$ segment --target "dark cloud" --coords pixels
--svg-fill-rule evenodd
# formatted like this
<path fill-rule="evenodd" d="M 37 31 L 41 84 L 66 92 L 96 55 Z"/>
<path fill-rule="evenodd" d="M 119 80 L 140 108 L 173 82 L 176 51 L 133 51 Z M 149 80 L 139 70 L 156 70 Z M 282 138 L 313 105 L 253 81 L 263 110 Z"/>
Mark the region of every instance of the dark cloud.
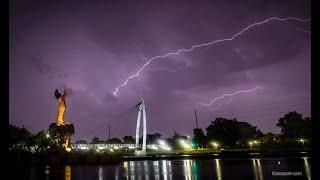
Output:
<path fill-rule="evenodd" d="M 32 56 L 31 55 L 28 59 L 31 63 L 37 72 L 46 74 L 51 72 L 52 68 L 50 65 L 44 62 L 42 57 Z"/>
<path fill-rule="evenodd" d="M 194 108 L 198 109 L 199 122 L 204 129 L 213 118 L 220 116 L 231 117 L 237 115 L 243 120 L 251 123 L 264 131 L 280 132 L 274 125 L 282 112 L 291 110 L 292 104 L 304 103 L 297 106 L 297 110 L 306 115 L 310 115 L 310 106 L 307 101 L 310 97 L 310 35 L 298 29 L 308 30 L 311 23 L 291 21 L 285 22 L 273 21 L 251 29 L 232 41 L 222 42 L 209 47 L 199 48 L 192 51 L 155 60 L 136 78 L 131 79 L 126 86 L 120 89 L 118 96 L 113 96 L 112 92 L 131 75 L 135 73 L 145 62 L 141 57 L 149 58 L 175 51 L 182 48 L 188 49 L 195 44 L 209 42 L 230 37 L 252 23 L 261 21 L 271 17 L 289 17 L 310 18 L 310 2 L 296 0 L 274 1 L 254 0 L 229 2 L 225 1 L 153 1 L 97 1 L 88 3 L 84 1 L 32 2 L 13 0 L 10 7 L 10 121 L 18 125 L 25 125 L 35 131 L 46 128 L 56 117 L 56 101 L 53 96 L 54 89 L 67 90 L 70 94 L 66 116 L 77 127 L 74 139 L 83 138 L 89 139 L 95 136 L 107 137 L 107 124 L 109 119 L 134 106 L 143 95 L 148 107 L 148 132 L 159 132 L 165 136 L 170 136 L 175 131 L 191 135 L 194 124 Z M 207 103 L 212 99 L 223 94 L 256 87 L 263 87 L 262 91 L 246 94 L 240 94 L 222 106 L 221 111 L 211 112 L 199 105 L 199 101 Z M 136 112 L 132 111 L 126 118 L 113 125 L 113 136 L 134 135 Z M 258 109 L 251 113 L 242 114 L 251 109 Z M 30 106 L 28 102 L 36 102 L 37 106 Z M 264 111 L 265 108 L 273 108 L 272 111 Z"/>

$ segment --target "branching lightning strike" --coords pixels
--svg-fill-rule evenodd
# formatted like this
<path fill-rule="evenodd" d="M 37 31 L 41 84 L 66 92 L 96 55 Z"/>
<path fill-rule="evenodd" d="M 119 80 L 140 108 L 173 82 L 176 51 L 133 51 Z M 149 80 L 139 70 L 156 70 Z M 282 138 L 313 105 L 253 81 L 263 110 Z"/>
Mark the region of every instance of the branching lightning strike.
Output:
<path fill-rule="evenodd" d="M 150 68 L 145 69 L 148 71 L 162 71 L 177 72 L 180 70 L 184 70 L 191 66 L 191 64 L 188 60 L 185 65 L 185 66 L 182 67 L 182 66 L 175 69 L 172 69 L 164 67 Z M 134 45 L 138 51 L 138 53 L 141 59 L 145 62 L 149 61 L 147 59 L 147 57 L 146 59 L 140 48 L 134 44 Z"/>
<path fill-rule="evenodd" d="M 143 64 L 141 68 L 136 71 L 137 72 L 131 75 L 121 84 L 116 87 L 113 93 L 114 96 L 118 96 L 117 95 L 120 89 L 121 88 L 127 85 L 130 79 L 132 79 L 138 77 L 143 70 L 153 61 L 157 59 L 164 58 L 165 58 L 172 55 L 177 55 L 183 52 L 189 52 L 197 48 L 199 48 L 213 45 L 217 43 L 227 41 L 231 41 L 235 39 L 237 37 L 241 35 L 253 27 L 258 26 L 273 20 L 282 21 L 294 20 L 302 22 L 307 22 L 311 20 L 312 19 L 301 19 L 293 17 L 281 18 L 275 17 L 271 17 L 273 18 L 269 18 L 263 21 L 257 22 L 250 25 L 243 29 L 239 32 L 235 34 L 230 38 L 221 39 L 206 43 L 193 45 L 191 48 L 187 49 L 180 49 L 174 52 L 168 53 L 164 55 L 161 55 L 153 57 L 149 59 Z"/>
<path fill-rule="evenodd" d="M 226 104 L 230 103 L 232 99 L 231 97 L 240 93 L 249 93 L 259 90 L 257 89 L 262 89 L 262 87 L 255 87 L 255 88 L 247 90 L 242 90 L 229 94 L 225 94 L 216 98 L 212 99 L 208 104 L 204 103 L 197 103 L 206 107 L 210 110 L 213 110 L 214 111 L 219 109 L 222 105 L 223 104 L 218 105 L 218 107 L 214 108 L 212 108 L 212 105 L 217 102 L 217 101 L 222 99 L 226 97 L 229 97 L 229 99 L 226 103 Z"/>
<path fill-rule="evenodd" d="M 182 66 L 175 69 L 173 69 L 162 67 L 152 68 L 148 68 L 145 70 L 152 71 L 163 71 L 176 72 L 182 70 L 184 70 L 191 66 L 191 64 L 188 60 L 186 64 L 184 65 L 186 66 Z"/>

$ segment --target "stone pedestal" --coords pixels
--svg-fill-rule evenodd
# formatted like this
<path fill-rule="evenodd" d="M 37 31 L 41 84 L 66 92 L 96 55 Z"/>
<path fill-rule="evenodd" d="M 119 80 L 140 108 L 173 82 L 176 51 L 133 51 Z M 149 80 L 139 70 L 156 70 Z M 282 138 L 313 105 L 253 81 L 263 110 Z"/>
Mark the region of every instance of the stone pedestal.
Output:
<path fill-rule="evenodd" d="M 49 127 L 49 133 L 50 135 L 58 145 L 62 147 L 67 150 L 71 148 L 70 141 L 71 143 L 71 137 L 74 133 L 74 128 L 73 124 L 69 124 L 59 125 L 58 127 L 57 123 L 51 123 Z"/>

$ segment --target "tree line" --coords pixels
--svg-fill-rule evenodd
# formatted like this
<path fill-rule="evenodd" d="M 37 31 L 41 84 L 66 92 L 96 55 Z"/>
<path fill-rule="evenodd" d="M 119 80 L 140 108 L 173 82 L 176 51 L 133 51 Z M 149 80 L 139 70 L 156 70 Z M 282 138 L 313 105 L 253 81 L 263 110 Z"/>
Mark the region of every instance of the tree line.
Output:
<path fill-rule="evenodd" d="M 258 140 L 263 145 L 268 147 L 280 145 L 285 146 L 291 143 L 291 144 L 296 145 L 298 140 L 302 140 L 308 142 L 311 140 L 311 117 L 304 117 L 295 111 L 286 114 L 280 118 L 275 126 L 279 127 L 282 130 L 280 134 L 267 133 L 265 134 L 261 132 L 261 130 L 247 122 L 238 121 L 237 119 L 227 119 L 222 117 L 218 117 L 205 128 L 206 133 L 201 129 L 194 129 L 193 137 L 188 137 L 175 132 L 173 136 L 169 138 L 162 138 L 162 135 L 158 133 L 151 134 L 147 134 L 147 144 L 157 144 L 159 139 L 164 139 L 175 149 L 180 149 L 182 148 L 178 141 L 187 140 L 191 142 L 193 148 L 207 148 L 211 146 L 212 141 L 219 143 L 219 147 L 244 148 L 249 146 L 248 142 Z M 47 132 L 42 130 L 34 135 L 24 128 L 20 128 L 10 124 L 9 127 L 9 150 L 25 150 L 37 152 L 42 151 L 46 151 L 58 148 L 48 136 Z M 122 138 L 115 137 L 107 140 L 101 140 L 97 137 L 94 137 L 91 142 L 87 142 L 84 140 L 79 140 L 74 143 L 91 143 L 95 144 L 99 143 L 124 144 L 135 144 L 135 139 L 131 136 L 125 136 Z"/>

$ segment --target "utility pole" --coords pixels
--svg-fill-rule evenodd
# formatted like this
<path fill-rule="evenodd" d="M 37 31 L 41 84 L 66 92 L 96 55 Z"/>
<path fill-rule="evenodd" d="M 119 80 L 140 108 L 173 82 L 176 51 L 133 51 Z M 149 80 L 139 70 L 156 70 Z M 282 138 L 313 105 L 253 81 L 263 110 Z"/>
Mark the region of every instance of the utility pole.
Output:
<path fill-rule="evenodd" d="M 111 127 L 110 129 L 110 119 L 109 121 L 108 132 L 109 138 L 108 138 L 110 141 L 110 133 L 111 135 L 110 131 Z"/>
<path fill-rule="evenodd" d="M 195 115 L 196 125 L 196 129 L 198 129 L 198 126 L 197 113 L 195 108 Z"/>

